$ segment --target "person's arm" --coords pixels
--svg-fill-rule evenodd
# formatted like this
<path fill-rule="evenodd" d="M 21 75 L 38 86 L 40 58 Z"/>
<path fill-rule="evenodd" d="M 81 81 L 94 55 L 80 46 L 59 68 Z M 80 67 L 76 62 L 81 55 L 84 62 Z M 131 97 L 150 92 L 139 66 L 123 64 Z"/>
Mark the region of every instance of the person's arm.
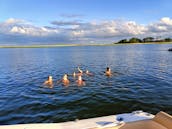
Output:
<path fill-rule="evenodd" d="M 83 72 L 78 66 L 78 70 L 80 73 L 84 73 Z"/>
<path fill-rule="evenodd" d="M 48 82 L 49 81 L 46 81 L 42 84 L 46 85 Z"/>
<path fill-rule="evenodd" d="M 58 85 L 61 81 L 62 83 L 62 80 L 58 80 L 57 83 Z"/>

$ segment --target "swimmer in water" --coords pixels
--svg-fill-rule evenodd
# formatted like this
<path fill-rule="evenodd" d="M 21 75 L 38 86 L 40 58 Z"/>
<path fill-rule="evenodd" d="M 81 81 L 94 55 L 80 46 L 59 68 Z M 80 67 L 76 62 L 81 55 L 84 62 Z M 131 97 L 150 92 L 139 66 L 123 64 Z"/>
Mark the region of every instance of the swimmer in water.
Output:
<path fill-rule="evenodd" d="M 53 81 L 52 76 L 48 76 L 48 78 L 44 83 L 44 85 L 46 85 L 52 88 L 53 86 Z"/>
<path fill-rule="evenodd" d="M 76 73 L 74 71 L 73 76 L 74 77 L 76 77 Z"/>
<path fill-rule="evenodd" d="M 86 75 L 92 76 L 94 74 L 90 73 L 87 69 L 85 73 L 87 74 Z"/>
<path fill-rule="evenodd" d="M 105 75 L 107 76 L 111 76 L 112 75 L 111 70 L 108 66 L 106 69 Z"/>
<path fill-rule="evenodd" d="M 62 81 L 62 82 L 65 86 L 68 85 L 69 85 L 70 81 L 69 82 L 67 74 L 64 74 Z"/>
<path fill-rule="evenodd" d="M 81 75 L 79 75 L 78 78 L 78 80 L 76 81 L 78 85 L 78 86 L 82 86 L 85 85 L 85 81 L 83 80 Z"/>
<path fill-rule="evenodd" d="M 69 84 L 70 82 L 68 78 L 67 74 L 64 74 L 63 78 L 61 80 L 57 81 L 57 85 L 58 84 L 61 82 L 62 82 L 64 86 L 70 85 Z"/>

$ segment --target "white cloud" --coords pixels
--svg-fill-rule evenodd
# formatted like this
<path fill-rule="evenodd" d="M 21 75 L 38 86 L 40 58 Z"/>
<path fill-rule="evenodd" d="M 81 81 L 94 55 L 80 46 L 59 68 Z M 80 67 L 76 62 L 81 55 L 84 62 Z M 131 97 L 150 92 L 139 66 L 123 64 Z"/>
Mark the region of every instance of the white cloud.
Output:
<path fill-rule="evenodd" d="M 34 24 L 21 19 L 17 19 L 11 18 L 5 21 L 0 23 L 0 34 L 9 35 L 19 36 L 19 38 L 25 37 L 38 41 L 42 41 L 42 38 L 45 42 L 47 38 L 49 42 L 60 42 L 58 41 L 65 42 L 99 42 L 104 41 L 109 42 L 114 41 L 115 38 L 119 39 L 126 37 L 132 37 L 159 36 L 169 36 L 172 34 L 171 29 L 172 31 L 172 20 L 168 17 L 164 17 L 158 21 L 147 25 L 143 25 L 139 24 L 134 21 L 115 20 L 97 21 L 84 22 L 78 21 L 53 21 L 52 20 L 51 25 L 45 27 L 41 27 L 33 25 Z M 6 39 L 4 40 L 8 40 L 5 38 L 0 38 L 0 41 Z"/>
<path fill-rule="evenodd" d="M 160 21 L 147 25 L 147 29 L 148 29 L 146 33 L 151 35 L 165 37 L 171 37 L 172 35 L 172 30 L 171 32 L 172 28 L 172 19 L 171 19 L 168 17 L 164 17 L 160 19 Z"/>
<path fill-rule="evenodd" d="M 58 29 L 52 29 L 44 27 L 39 27 L 35 26 L 28 22 L 27 21 L 18 19 L 11 18 L 9 19 L 4 22 L 0 23 L 0 33 L 9 34 L 18 34 L 30 36 L 47 36 L 53 34 L 57 34 L 59 32 Z"/>
<path fill-rule="evenodd" d="M 15 24 L 26 23 L 26 21 L 24 20 L 18 19 L 11 18 L 7 19 L 4 23 L 7 24 Z M 27 23 L 28 23 L 28 22 L 27 21 Z"/>
<path fill-rule="evenodd" d="M 122 36 L 129 36 L 143 34 L 146 29 L 144 26 L 136 24 L 135 22 L 129 21 L 130 22 L 126 21 L 113 20 L 111 21 L 93 22 L 82 24 L 78 27 L 77 28 L 76 30 L 72 31 L 73 34 L 78 36 L 79 35 L 83 37 L 92 38 L 92 37 L 97 38 L 108 38 Z"/>
<path fill-rule="evenodd" d="M 11 27 L 13 28 L 9 31 L 12 33 L 20 33 L 25 34 L 26 33 L 25 29 L 24 29 L 21 27 L 13 26 L 15 27 Z"/>
<path fill-rule="evenodd" d="M 172 19 L 169 18 L 169 17 L 165 17 L 161 19 L 161 22 L 167 25 L 171 25 L 172 27 Z"/>
<path fill-rule="evenodd" d="M 15 26 L 11 28 L 10 33 L 15 33 L 27 35 L 34 36 L 47 36 L 52 34 L 56 34 L 54 33 L 58 34 L 58 30 L 54 30 L 48 29 L 44 27 L 40 27 L 40 28 L 32 26 L 22 27 L 24 26 Z"/>

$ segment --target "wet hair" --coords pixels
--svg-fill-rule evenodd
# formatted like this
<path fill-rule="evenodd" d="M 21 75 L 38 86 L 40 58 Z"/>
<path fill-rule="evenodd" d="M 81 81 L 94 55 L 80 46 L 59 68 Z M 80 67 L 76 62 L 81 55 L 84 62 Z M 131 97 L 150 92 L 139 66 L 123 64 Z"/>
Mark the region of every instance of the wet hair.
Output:
<path fill-rule="evenodd" d="M 111 69 L 108 67 L 107 66 L 106 71 L 109 71 Z"/>

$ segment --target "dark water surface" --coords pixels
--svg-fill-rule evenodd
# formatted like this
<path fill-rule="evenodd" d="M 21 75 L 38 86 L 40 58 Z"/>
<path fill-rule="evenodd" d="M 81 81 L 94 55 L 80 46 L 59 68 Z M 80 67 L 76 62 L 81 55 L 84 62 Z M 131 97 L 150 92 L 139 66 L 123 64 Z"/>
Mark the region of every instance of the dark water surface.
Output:
<path fill-rule="evenodd" d="M 58 122 L 102 116 L 120 113 L 129 112 L 136 110 L 141 110 L 152 113 L 156 113 L 161 110 L 165 111 L 172 114 L 172 52 L 167 51 L 168 48 L 172 47 L 172 44 L 157 45 L 153 44 L 133 45 L 107 46 L 102 47 L 98 46 L 76 47 L 44 48 L 27 48 L 5 49 L 0 49 L 0 124 L 37 123 Z M 41 85 L 50 73 L 53 77 L 54 81 L 60 80 L 64 73 L 70 74 L 77 70 L 77 66 L 84 70 L 88 69 L 90 71 L 95 75 L 93 76 L 82 76 L 86 81 L 86 85 L 82 87 L 78 87 L 75 83 L 75 79 L 71 76 L 68 78 L 71 80 L 71 84 L 67 87 L 55 84 L 54 88 L 50 89 Z M 111 77 L 104 76 L 104 71 L 108 65 L 115 74 Z"/>

